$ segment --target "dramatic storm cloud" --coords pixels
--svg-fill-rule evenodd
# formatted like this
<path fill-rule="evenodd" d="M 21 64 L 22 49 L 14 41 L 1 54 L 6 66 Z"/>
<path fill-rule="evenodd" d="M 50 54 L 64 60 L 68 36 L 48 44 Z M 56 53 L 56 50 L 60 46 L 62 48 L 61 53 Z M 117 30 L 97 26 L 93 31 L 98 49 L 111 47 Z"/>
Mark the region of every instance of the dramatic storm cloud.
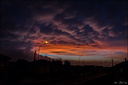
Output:
<path fill-rule="evenodd" d="M 39 45 L 40 47 L 41 45 L 39 53 L 42 55 L 44 55 L 48 56 L 52 58 L 60 58 L 66 60 L 78 60 L 80 55 L 83 60 L 100 60 L 105 61 L 110 60 L 113 58 L 122 61 L 121 59 L 127 57 L 127 28 L 128 24 L 127 19 L 127 2 L 126 0 L 114 1 L 83 1 L 85 0 L 79 1 L 23 1 L 20 0 L 16 1 L 1 1 L 1 17 L 0 40 L 0 45 L 1 45 L 0 49 L 0 53 L 12 57 L 12 60 L 16 60 L 20 57 L 28 60 L 31 61 L 33 60 L 33 54 L 34 50 L 39 50 Z M 48 44 L 43 46 L 44 42 L 44 41 L 48 41 Z"/>

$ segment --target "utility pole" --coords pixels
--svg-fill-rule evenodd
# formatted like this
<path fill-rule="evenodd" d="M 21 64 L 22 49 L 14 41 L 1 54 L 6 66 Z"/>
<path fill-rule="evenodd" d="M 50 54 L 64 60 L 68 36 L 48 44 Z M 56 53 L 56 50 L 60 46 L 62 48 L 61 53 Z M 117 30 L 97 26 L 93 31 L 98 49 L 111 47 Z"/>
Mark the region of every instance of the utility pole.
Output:
<path fill-rule="evenodd" d="M 40 56 L 40 54 L 39 56 L 40 48 L 41 47 L 42 47 L 47 44 L 48 44 L 48 41 L 44 41 L 46 42 L 42 45 L 42 43 L 39 47 L 38 52 L 38 61 Z"/>
<path fill-rule="evenodd" d="M 125 57 L 125 63 L 127 61 Z"/>
<path fill-rule="evenodd" d="M 79 66 L 80 64 L 80 55 L 79 57 Z"/>
<path fill-rule="evenodd" d="M 84 65 L 84 60 L 83 62 L 83 67 Z"/>
<path fill-rule="evenodd" d="M 34 61 L 36 61 L 36 58 L 35 60 L 36 56 L 36 51 L 35 49 L 34 57 Z"/>
<path fill-rule="evenodd" d="M 113 58 L 112 60 L 112 68 L 113 66 Z"/>

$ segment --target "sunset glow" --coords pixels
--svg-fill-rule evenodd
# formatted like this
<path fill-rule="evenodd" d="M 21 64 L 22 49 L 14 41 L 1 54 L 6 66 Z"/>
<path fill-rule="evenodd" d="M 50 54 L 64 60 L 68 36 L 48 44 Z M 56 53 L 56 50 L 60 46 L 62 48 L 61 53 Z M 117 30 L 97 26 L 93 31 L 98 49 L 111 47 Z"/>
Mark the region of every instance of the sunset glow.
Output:
<path fill-rule="evenodd" d="M 124 58 L 127 58 L 127 29 L 128 25 L 127 18 L 127 7 L 125 2 L 121 2 L 119 1 L 115 2 L 111 1 L 102 1 L 104 2 L 97 1 L 92 2 L 83 0 L 79 2 L 75 1 L 74 2 L 68 1 L 55 1 L 51 2 L 43 1 L 37 2 L 39 1 L 31 2 L 19 2 L 21 1 L 13 2 L 10 1 L 6 2 L 2 1 L 1 20 L 1 31 L 0 44 L 1 46 L 0 53 L 11 57 L 13 62 L 17 60 L 17 59 L 21 58 L 25 59 L 29 61 L 33 61 L 33 56 L 36 49 L 38 54 L 45 56 L 52 59 L 59 59 L 72 61 L 72 63 L 79 61 L 83 62 L 84 61 L 91 64 L 103 65 L 104 66 L 110 64 L 112 59 L 118 63 L 124 61 Z M 37 56 L 36 57 L 38 61 L 39 55 Z"/>
<path fill-rule="evenodd" d="M 91 62 L 96 60 L 97 61 L 102 62 L 100 61 L 107 62 L 109 64 L 111 63 L 111 59 L 114 59 L 116 63 L 123 61 L 125 57 L 126 59 L 127 55 L 127 48 L 125 47 L 116 47 L 114 46 L 106 47 L 104 43 L 104 45 L 99 47 L 100 46 L 96 46 L 94 47 L 90 45 L 91 46 L 86 45 L 82 45 L 81 47 L 81 45 L 65 44 L 60 44 L 58 43 L 54 44 L 50 43 L 50 44 L 44 46 L 40 48 L 40 55 L 47 56 L 51 57 L 49 58 L 57 59 L 61 58 L 63 60 L 68 60 L 73 61 L 71 60 L 79 61 L 89 61 Z M 36 49 L 38 49 L 38 46 L 35 46 Z M 40 44 L 42 44 L 41 42 Z M 80 56 L 80 60 L 79 59 Z"/>
<path fill-rule="evenodd" d="M 46 45 L 48 42 L 49 41 L 45 41 Z"/>

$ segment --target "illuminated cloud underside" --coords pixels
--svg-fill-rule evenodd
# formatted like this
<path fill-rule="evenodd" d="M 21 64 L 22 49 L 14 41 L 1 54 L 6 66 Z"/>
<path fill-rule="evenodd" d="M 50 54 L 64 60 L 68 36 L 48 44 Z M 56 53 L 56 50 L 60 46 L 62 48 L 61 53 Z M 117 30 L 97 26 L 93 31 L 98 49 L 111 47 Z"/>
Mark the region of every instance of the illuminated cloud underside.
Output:
<path fill-rule="evenodd" d="M 43 1 L 33 1 L 29 2 L 25 1 L 24 2 L 18 1 L 14 2 L 8 1 L 2 1 L 1 9 L 1 38 L 1 46 L 0 53 L 5 54 L 13 58 L 12 60 L 15 60 L 21 57 L 27 60 L 32 61 L 33 59 L 33 53 L 36 49 L 38 53 L 38 51 L 40 46 L 40 50 L 39 53 L 42 55 L 46 55 L 52 58 L 61 58 L 65 60 L 84 60 L 89 62 L 90 60 L 95 61 L 103 61 L 102 63 L 106 61 L 110 61 L 110 63 L 112 58 L 116 61 L 122 61 L 122 59 L 127 57 L 127 29 L 128 23 L 126 19 L 127 19 L 127 6 L 126 1 L 103 1 L 102 3 L 99 1 L 81 1 L 77 2 L 63 1 L 49 1 L 51 2 Z M 47 41 L 46 45 L 42 45 Z"/>

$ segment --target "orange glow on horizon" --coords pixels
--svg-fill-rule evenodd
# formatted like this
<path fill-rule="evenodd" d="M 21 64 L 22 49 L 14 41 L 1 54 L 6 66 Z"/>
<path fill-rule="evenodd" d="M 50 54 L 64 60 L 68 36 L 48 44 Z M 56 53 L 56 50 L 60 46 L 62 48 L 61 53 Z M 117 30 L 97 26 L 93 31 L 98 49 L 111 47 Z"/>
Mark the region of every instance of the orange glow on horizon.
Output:
<path fill-rule="evenodd" d="M 126 49 L 125 51 L 124 47 L 116 48 L 118 47 L 108 47 L 102 48 L 104 47 L 97 47 L 99 46 L 95 47 L 86 45 L 80 46 L 82 45 L 65 44 L 58 44 L 60 43 L 54 44 L 53 43 L 47 44 L 48 43 L 50 42 L 46 41 L 45 41 L 46 44 L 43 47 L 40 47 L 40 51 L 39 53 L 42 54 L 58 55 L 73 56 L 94 56 L 94 57 L 99 55 L 97 54 L 102 54 L 103 59 L 105 55 L 106 56 L 107 56 L 111 58 L 112 57 L 126 57 Z M 119 51 L 120 52 L 121 52 L 125 53 L 123 55 L 121 54 L 117 54 L 115 53 Z M 35 46 L 36 49 L 38 49 L 39 47 L 40 46 Z M 39 43 L 42 44 L 45 42 L 42 42 L 41 42 Z M 37 40 L 36 42 L 33 43 L 35 43 L 39 42 Z M 103 53 L 104 51 L 105 53 L 105 54 Z"/>

